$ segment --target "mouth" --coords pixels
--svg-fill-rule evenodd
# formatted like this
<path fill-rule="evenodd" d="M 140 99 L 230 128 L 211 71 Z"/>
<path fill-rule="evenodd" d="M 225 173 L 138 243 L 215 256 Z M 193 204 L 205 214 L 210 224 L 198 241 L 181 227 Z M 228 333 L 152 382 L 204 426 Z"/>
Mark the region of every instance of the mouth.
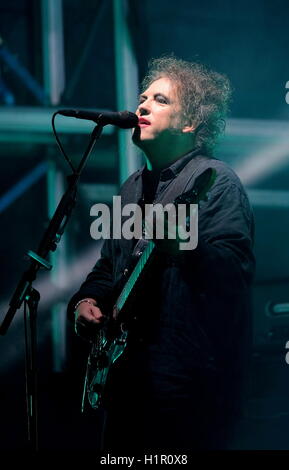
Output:
<path fill-rule="evenodd" d="M 149 121 L 142 117 L 140 117 L 138 123 L 139 127 L 141 127 L 141 128 L 149 126 L 151 123 Z"/>

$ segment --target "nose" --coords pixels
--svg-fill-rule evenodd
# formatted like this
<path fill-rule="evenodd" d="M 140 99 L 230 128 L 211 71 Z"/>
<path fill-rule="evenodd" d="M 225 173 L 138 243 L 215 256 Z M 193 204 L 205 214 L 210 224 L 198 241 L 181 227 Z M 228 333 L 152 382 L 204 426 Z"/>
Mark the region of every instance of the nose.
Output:
<path fill-rule="evenodd" d="M 147 100 L 146 102 L 140 103 L 137 109 L 138 114 L 141 116 L 148 115 L 150 113 L 150 109 L 148 103 L 147 105 Z"/>

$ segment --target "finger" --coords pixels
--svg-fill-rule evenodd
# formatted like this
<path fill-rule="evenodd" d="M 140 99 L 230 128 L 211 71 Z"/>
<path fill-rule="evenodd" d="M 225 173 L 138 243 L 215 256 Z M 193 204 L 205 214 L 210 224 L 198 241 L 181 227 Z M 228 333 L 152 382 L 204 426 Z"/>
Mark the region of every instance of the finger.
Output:
<path fill-rule="evenodd" d="M 105 316 L 103 314 L 101 311 L 98 307 L 94 306 L 93 305 L 90 309 L 89 314 L 90 312 L 91 318 L 99 319 Z"/>
<path fill-rule="evenodd" d="M 76 319 L 74 327 L 76 334 L 86 340 L 90 341 L 94 339 L 96 334 L 98 333 L 100 327 L 102 327 L 104 322 L 105 317 L 103 315 L 101 318 L 97 319 L 91 316 L 87 317 L 88 316 L 80 316 Z"/>
<path fill-rule="evenodd" d="M 92 315 L 92 320 L 91 320 L 94 325 L 101 325 L 101 326 L 105 325 L 108 321 L 108 316 L 103 314 L 98 308 L 97 311 L 98 312 L 93 312 Z"/>
<path fill-rule="evenodd" d="M 84 325 L 95 324 L 101 323 L 103 321 L 104 317 L 103 315 L 90 312 L 87 312 L 86 315 L 79 315 L 79 316 L 77 320 L 78 321 L 82 322 Z"/>

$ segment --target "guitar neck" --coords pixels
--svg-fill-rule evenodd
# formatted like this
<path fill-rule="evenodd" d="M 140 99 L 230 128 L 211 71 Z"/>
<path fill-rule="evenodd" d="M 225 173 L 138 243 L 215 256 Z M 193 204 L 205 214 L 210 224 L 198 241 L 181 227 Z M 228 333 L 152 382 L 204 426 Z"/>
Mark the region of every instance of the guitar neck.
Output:
<path fill-rule="evenodd" d="M 134 287 L 137 281 L 140 277 L 152 256 L 152 254 L 155 248 L 153 241 L 149 241 L 145 249 L 135 267 L 125 285 L 116 301 L 115 306 L 118 312 L 122 310 Z"/>

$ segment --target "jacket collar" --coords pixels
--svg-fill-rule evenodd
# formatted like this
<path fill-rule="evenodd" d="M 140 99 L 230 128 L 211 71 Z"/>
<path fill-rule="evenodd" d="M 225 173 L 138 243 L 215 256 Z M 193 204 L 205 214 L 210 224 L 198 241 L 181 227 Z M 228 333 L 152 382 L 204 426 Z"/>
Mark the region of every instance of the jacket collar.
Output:
<path fill-rule="evenodd" d="M 167 180 L 175 178 L 189 161 L 193 158 L 198 155 L 203 154 L 202 149 L 199 147 L 193 149 L 186 154 L 181 157 L 173 163 L 168 167 L 162 170 L 160 174 L 160 179 L 164 181 Z M 143 173 L 146 167 L 146 165 L 145 165 L 139 169 L 135 174 L 135 180 L 137 180 Z"/>

